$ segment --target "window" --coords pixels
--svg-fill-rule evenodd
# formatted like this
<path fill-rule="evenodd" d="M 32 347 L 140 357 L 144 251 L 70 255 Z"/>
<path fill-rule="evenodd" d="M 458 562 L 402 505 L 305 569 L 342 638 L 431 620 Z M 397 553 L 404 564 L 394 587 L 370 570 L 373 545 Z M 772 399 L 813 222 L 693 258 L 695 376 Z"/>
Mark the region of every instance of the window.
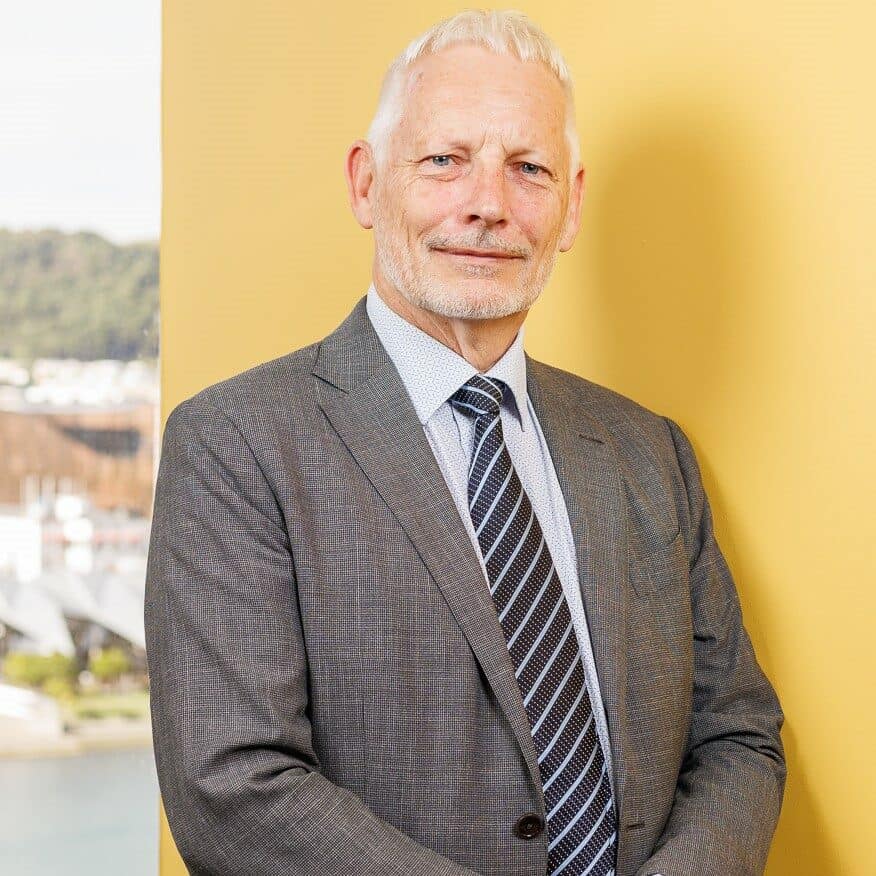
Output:
<path fill-rule="evenodd" d="M 152 2 L 64 4 L 35 0 L 6 13 L 0 33 L 0 95 L 4 148 L 0 172 L 0 483 L 0 787 L 0 856 L 10 873 L 156 874 L 158 870 L 158 790 L 151 745 L 143 625 L 143 593 L 159 430 L 158 309 L 160 186 L 160 3 Z"/>

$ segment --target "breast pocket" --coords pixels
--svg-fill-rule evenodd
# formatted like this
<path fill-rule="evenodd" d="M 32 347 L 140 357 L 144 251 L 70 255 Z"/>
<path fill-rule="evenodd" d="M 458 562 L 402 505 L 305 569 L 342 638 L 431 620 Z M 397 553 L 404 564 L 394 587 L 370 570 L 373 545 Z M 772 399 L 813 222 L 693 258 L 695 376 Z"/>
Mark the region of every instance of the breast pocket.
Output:
<path fill-rule="evenodd" d="M 638 534 L 631 536 L 629 556 L 629 571 L 630 579 L 636 592 L 643 597 L 663 592 L 669 588 L 675 589 L 686 585 L 688 581 L 688 565 L 683 535 L 680 529 L 668 541 L 652 538 L 644 539 Z"/>

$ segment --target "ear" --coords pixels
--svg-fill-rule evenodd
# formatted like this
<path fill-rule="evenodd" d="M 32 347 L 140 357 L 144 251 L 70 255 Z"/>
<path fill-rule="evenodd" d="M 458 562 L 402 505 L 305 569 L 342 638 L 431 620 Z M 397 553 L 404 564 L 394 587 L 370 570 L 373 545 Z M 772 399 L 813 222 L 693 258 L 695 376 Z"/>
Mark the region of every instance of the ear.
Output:
<path fill-rule="evenodd" d="M 355 140 L 348 150 L 345 162 L 345 174 L 349 198 L 352 211 L 359 224 L 366 229 L 373 228 L 373 218 L 372 201 L 374 193 L 374 159 L 370 144 L 366 140 Z"/>
<path fill-rule="evenodd" d="M 582 197 L 583 199 L 585 168 L 580 166 L 572 182 L 569 204 L 567 209 L 565 223 L 561 236 L 558 248 L 560 252 L 565 252 L 571 249 L 578 231 L 580 224 Z"/>

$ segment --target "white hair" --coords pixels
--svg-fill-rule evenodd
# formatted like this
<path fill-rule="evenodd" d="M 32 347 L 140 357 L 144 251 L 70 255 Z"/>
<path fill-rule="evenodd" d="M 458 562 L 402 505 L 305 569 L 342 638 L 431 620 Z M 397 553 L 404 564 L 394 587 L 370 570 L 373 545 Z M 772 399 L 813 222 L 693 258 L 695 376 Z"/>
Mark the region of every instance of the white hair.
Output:
<path fill-rule="evenodd" d="M 412 41 L 391 64 L 383 80 L 375 114 L 366 136 L 379 166 L 385 162 L 390 137 L 402 114 L 404 90 L 409 69 L 416 59 L 460 43 L 476 43 L 498 54 L 512 55 L 521 61 L 537 60 L 543 62 L 554 72 L 561 84 L 566 97 L 565 130 L 570 159 L 570 180 L 574 175 L 580 156 L 580 147 L 576 125 L 572 79 L 567 65 L 560 51 L 545 33 L 522 13 L 514 10 L 489 11 L 466 10 L 440 22 Z"/>

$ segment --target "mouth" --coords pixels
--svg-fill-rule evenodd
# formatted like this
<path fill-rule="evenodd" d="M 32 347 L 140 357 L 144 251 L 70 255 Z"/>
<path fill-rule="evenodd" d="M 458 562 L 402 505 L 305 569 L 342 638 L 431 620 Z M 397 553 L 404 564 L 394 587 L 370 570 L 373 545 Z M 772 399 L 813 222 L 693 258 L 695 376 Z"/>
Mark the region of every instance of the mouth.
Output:
<path fill-rule="evenodd" d="M 497 251 L 466 249 L 468 248 L 436 248 L 437 252 L 458 258 L 479 261 L 490 261 L 511 260 L 520 257 L 506 253 Z"/>

